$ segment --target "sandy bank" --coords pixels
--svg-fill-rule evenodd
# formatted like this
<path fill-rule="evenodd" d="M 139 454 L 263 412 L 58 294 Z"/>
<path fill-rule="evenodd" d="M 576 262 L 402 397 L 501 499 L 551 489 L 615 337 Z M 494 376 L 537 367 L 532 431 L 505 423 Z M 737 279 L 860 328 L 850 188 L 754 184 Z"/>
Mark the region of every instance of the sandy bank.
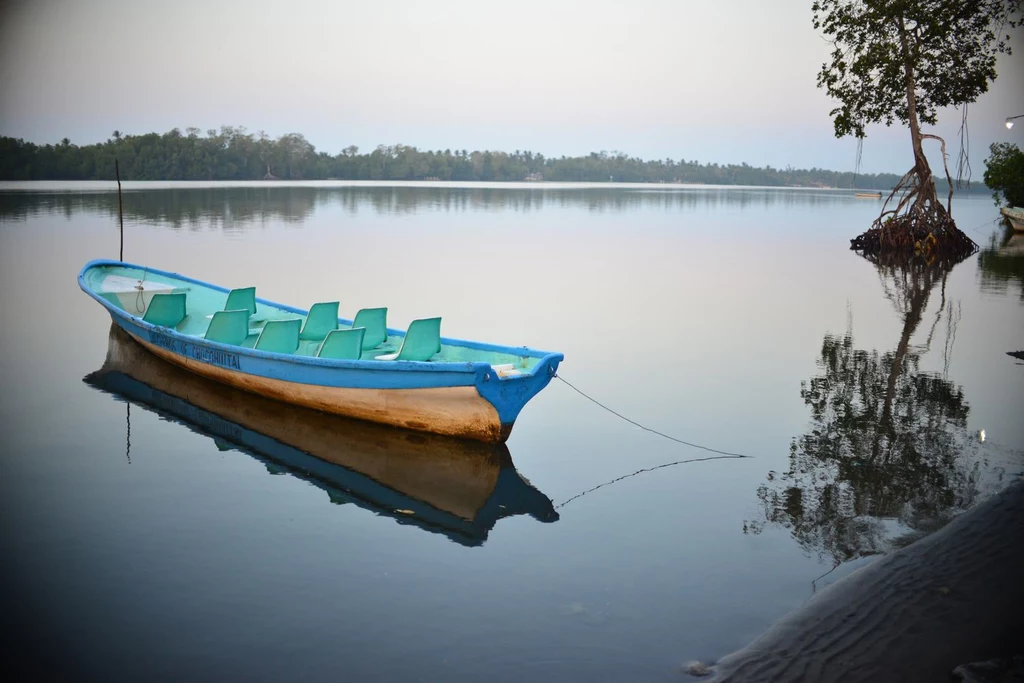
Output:
<path fill-rule="evenodd" d="M 1017 482 L 936 532 L 857 571 L 825 589 L 744 649 L 728 656 L 717 665 L 716 683 L 727 681 L 849 683 L 860 681 L 949 681 L 951 670 L 963 663 L 1024 653 L 1024 483 Z"/>

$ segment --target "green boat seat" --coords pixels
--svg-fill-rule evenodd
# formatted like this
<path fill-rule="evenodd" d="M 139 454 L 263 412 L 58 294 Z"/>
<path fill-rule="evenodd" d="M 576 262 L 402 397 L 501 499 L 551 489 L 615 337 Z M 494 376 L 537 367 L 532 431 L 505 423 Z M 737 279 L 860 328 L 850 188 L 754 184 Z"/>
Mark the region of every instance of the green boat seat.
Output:
<path fill-rule="evenodd" d="M 349 329 L 340 329 L 329 332 L 317 352 L 317 357 L 323 358 L 357 360 L 361 357 L 363 346 L 363 341 L 366 330 L 362 326 Z"/>
<path fill-rule="evenodd" d="M 302 320 L 296 317 L 295 319 L 267 321 L 259 335 L 254 347 L 258 350 L 277 353 L 291 354 L 295 352 L 299 345 L 299 337 Z"/>
<path fill-rule="evenodd" d="M 143 317 L 144 321 L 160 326 L 174 328 L 186 317 L 186 293 L 157 293 L 152 295 L 150 303 Z"/>
<path fill-rule="evenodd" d="M 414 320 L 409 326 L 399 351 L 394 354 L 378 356 L 376 360 L 394 360 L 427 361 L 440 351 L 440 329 L 441 317 Z"/>
<path fill-rule="evenodd" d="M 249 329 L 248 325 L 249 311 L 245 309 L 214 312 L 205 336 L 206 340 L 233 345 L 241 345 L 249 335 Z"/>
<path fill-rule="evenodd" d="M 313 305 L 310 309 L 300 332 L 300 339 L 319 341 L 325 339 L 330 332 L 338 328 L 338 316 L 339 302 L 321 302 Z"/>
<path fill-rule="evenodd" d="M 386 323 L 387 307 L 383 308 L 368 308 L 359 310 L 354 318 L 352 328 L 363 327 L 367 330 L 363 339 L 363 349 L 374 349 L 387 341 L 387 332 Z"/>
<path fill-rule="evenodd" d="M 243 309 L 248 310 L 250 316 L 256 314 L 256 304 L 255 293 L 256 289 L 254 286 L 245 288 L 233 289 L 228 293 L 227 299 L 223 310 L 227 311 Z"/>

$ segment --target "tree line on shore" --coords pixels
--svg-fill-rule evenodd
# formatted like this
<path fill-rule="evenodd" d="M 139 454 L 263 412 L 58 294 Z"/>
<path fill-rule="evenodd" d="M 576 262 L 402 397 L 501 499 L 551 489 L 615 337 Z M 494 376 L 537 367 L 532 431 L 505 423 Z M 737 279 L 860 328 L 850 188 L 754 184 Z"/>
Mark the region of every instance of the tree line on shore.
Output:
<path fill-rule="evenodd" d="M 900 180 L 897 174 L 859 174 L 821 169 L 762 168 L 741 164 L 721 164 L 669 159 L 645 160 L 618 152 L 596 152 L 580 157 L 549 157 L 529 151 L 422 150 L 401 144 L 380 145 L 368 154 L 351 145 L 335 155 L 317 150 L 302 134 L 292 133 L 273 139 L 262 131 L 254 135 L 242 127 L 225 126 L 202 133 L 197 128 L 174 129 L 163 134 L 126 135 L 116 130 L 106 142 L 78 146 L 65 137 L 57 144 L 39 145 L 16 138 L 0 137 L 0 180 L 114 180 L 114 159 L 118 160 L 122 180 L 321 180 L 325 179 L 356 180 L 524 181 L 678 183 L 849 188 L 890 188 Z"/>

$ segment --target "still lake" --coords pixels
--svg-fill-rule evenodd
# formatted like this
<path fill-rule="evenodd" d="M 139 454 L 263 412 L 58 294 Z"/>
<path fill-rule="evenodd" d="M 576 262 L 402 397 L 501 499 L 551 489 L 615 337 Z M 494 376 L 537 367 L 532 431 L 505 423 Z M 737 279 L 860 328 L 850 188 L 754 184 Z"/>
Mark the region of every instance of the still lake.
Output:
<path fill-rule="evenodd" d="M 388 306 L 390 326 L 440 314 L 444 336 L 562 351 L 561 377 L 607 406 L 651 428 L 693 443 L 754 457 L 682 462 L 714 455 L 657 436 L 612 416 L 556 379 L 526 406 L 503 453 L 475 455 L 454 444 L 294 411 L 167 372 L 109 333 L 109 315 L 80 291 L 75 278 L 86 261 L 118 256 L 117 196 L 112 183 L 0 183 L 0 378 L 3 626 L 14 658 L 33 670 L 101 680 L 672 681 L 689 660 L 711 661 L 744 646 L 825 585 L 930 530 L 1018 477 L 1024 467 L 1024 364 L 1007 353 L 1024 349 L 1024 250 L 997 225 L 998 211 L 986 193 L 954 199 L 953 216 L 983 250 L 962 263 L 882 267 L 848 251 L 848 240 L 868 226 L 881 204 L 838 191 L 650 186 L 126 183 L 124 259 L 232 287 L 256 285 L 262 298 L 303 306 L 340 298 L 343 317 L 367 306 Z M 101 374 L 109 354 L 123 372 Z"/>

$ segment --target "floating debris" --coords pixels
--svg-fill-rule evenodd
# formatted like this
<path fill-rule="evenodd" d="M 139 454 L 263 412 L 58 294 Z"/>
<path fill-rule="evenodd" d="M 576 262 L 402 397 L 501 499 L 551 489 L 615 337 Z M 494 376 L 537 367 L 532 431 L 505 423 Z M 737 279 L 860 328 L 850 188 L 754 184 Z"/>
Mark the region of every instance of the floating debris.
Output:
<path fill-rule="evenodd" d="M 682 668 L 683 672 L 691 676 L 700 677 L 704 677 L 710 675 L 712 672 L 711 667 L 702 662 L 694 660 L 690 662 Z"/>

